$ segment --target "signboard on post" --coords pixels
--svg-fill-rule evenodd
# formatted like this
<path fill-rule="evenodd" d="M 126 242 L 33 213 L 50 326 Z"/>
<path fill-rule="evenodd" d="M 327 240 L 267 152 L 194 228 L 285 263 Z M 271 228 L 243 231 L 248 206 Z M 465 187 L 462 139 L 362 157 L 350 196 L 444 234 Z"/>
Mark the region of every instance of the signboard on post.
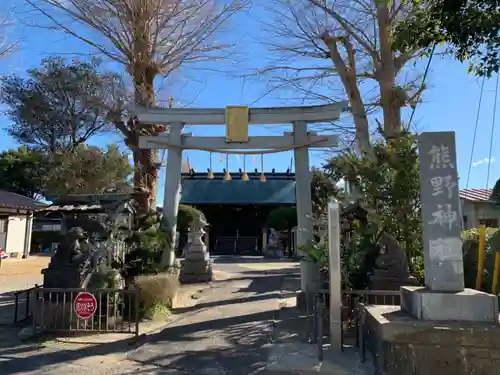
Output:
<path fill-rule="evenodd" d="M 74 301 L 74 311 L 78 318 L 85 320 L 89 319 L 96 313 L 97 309 L 97 301 L 94 295 L 90 293 L 86 292 L 82 292 L 77 295 Z"/>
<path fill-rule="evenodd" d="M 449 292 L 459 292 L 464 290 L 464 277 L 461 232 L 461 216 L 456 157 L 455 132 L 424 132 L 419 137 L 419 151 L 421 198 L 422 208 L 425 283 L 428 288 L 434 291 Z"/>

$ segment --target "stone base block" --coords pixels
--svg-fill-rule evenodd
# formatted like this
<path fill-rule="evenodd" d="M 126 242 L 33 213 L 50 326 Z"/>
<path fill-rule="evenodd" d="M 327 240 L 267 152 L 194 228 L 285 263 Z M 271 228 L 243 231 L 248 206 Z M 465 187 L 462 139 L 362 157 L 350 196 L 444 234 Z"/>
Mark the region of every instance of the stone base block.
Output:
<path fill-rule="evenodd" d="M 263 253 L 264 258 L 269 258 L 273 259 L 278 258 L 282 258 L 284 257 L 284 253 L 283 249 L 265 249 Z"/>
<path fill-rule="evenodd" d="M 69 266 L 63 266 L 61 267 L 47 268 L 42 270 L 41 272 L 43 275 L 43 284 L 44 288 L 78 288 L 85 287 L 83 285 L 89 275 L 81 271 L 77 270 L 73 267 Z"/>
<path fill-rule="evenodd" d="M 196 283 L 209 282 L 213 280 L 212 261 L 210 260 L 202 260 L 186 259 L 181 262 L 181 268 L 179 278 L 181 283 L 185 284 L 192 283 Z"/>
<path fill-rule="evenodd" d="M 209 261 L 210 259 L 210 253 L 205 250 L 189 249 L 185 252 L 184 256 L 186 260 L 187 259 L 198 261 Z"/>
<path fill-rule="evenodd" d="M 406 286 L 401 288 L 401 309 L 409 314 L 416 319 L 421 320 L 446 321 L 460 321 L 483 322 L 498 323 L 499 314 L 498 303 L 498 298 L 494 295 L 471 289 L 466 289 L 461 292 L 440 292 L 432 291 L 424 287 L 416 287 Z"/>
<path fill-rule="evenodd" d="M 500 325 L 491 323 L 462 321 L 464 322 L 417 320 L 401 310 L 399 306 L 384 306 L 372 305 L 366 307 L 366 317 L 363 329 L 366 348 L 371 352 L 374 365 L 377 374 L 390 375 L 427 375 L 432 374 L 447 375 L 496 374 L 500 365 Z"/>

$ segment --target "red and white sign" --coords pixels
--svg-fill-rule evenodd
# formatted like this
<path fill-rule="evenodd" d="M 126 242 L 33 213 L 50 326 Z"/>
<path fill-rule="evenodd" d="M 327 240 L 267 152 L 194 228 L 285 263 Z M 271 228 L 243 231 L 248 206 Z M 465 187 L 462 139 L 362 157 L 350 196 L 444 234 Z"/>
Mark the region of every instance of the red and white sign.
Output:
<path fill-rule="evenodd" d="M 89 319 L 96 313 L 97 307 L 97 301 L 94 295 L 90 293 L 86 292 L 82 292 L 77 295 L 74 301 L 74 310 L 77 316 L 81 319 L 85 320 Z"/>

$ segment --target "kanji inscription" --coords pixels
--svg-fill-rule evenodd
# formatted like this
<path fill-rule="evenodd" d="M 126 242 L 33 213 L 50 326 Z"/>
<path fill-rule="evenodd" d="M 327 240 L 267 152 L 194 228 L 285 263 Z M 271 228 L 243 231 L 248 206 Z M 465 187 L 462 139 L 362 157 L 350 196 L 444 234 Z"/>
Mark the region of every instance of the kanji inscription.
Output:
<path fill-rule="evenodd" d="M 442 291 L 460 291 L 464 289 L 463 282 L 463 271 L 461 241 L 461 215 L 456 165 L 455 132 L 427 132 L 421 134 L 419 138 L 419 153 L 422 212 L 425 262 L 425 282 L 430 289 Z"/>

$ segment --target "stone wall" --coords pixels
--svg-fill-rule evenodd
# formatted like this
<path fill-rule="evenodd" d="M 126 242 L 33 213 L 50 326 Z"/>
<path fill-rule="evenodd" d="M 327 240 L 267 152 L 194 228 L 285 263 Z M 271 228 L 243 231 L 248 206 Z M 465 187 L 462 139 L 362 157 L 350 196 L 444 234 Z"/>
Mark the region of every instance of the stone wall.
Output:
<path fill-rule="evenodd" d="M 490 375 L 497 374 L 500 368 L 500 347 L 480 347 L 456 345 L 444 346 L 434 345 L 430 346 L 423 342 L 409 344 L 387 343 L 385 359 L 387 364 L 385 370 L 385 375 L 426 375 L 434 373 L 441 375 L 468 375 L 472 374 L 477 375 Z"/>
<path fill-rule="evenodd" d="M 448 375 L 486 375 L 498 373 L 500 366 L 500 326 L 496 324 L 461 322 L 443 322 L 417 321 L 396 310 L 388 311 L 388 307 L 367 307 L 367 317 L 365 325 L 367 348 L 371 352 L 373 361 L 380 375 L 427 375 L 431 374 Z"/>

